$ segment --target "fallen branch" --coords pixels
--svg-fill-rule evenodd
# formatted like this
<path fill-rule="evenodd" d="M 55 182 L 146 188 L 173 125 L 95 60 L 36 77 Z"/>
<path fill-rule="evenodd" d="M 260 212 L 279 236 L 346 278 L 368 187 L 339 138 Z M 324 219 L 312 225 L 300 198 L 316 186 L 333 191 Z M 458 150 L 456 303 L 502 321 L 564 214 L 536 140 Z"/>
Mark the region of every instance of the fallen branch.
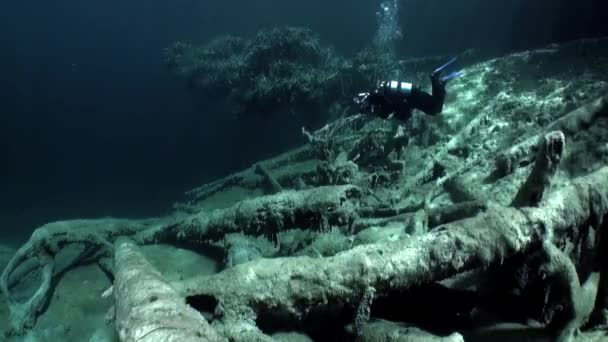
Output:
<path fill-rule="evenodd" d="M 201 341 L 219 342 L 228 340 L 218 335 L 199 312 L 186 304 L 184 297 L 179 294 L 145 258 L 138 250 L 137 246 L 131 241 L 121 237 L 114 244 L 114 259 L 115 279 L 113 287 L 113 292 L 116 303 L 116 328 L 121 342 L 189 341 Z"/>
<path fill-rule="evenodd" d="M 474 186 L 464 181 L 462 176 L 457 175 L 453 175 L 455 176 L 446 177 L 444 181 L 441 184 L 450 197 L 454 203 L 469 202 L 482 202 L 484 197 L 483 195 L 479 194 L 479 191 L 475 191 Z"/>
<path fill-rule="evenodd" d="M 548 133 L 542 138 L 537 149 L 537 153 L 534 166 L 530 174 L 523 185 L 520 188 L 511 204 L 513 206 L 521 207 L 522 206 L 533 206 L 538 204 L 542 198 L 545 191 L 549 186 L 552 178 L 555 174 L 563 153 L 565 146 L 565 139 L 564 134 L 560 131 Z"/>
<path fill-rule="evenodd" d="M 414 326 L 403 323 L 392 322 L 383 320 L 373 320 L 363 328 L 360 334 L 355 341 L 358 342 L 375 342 L 379 341 L 392 342 L 397 342 L 402 341 L 406 342 L 410 341 L 427 342 L 463 342 L 465 341 L 462 335 L 458 333 L 453 333 L 447 336 L 438 336 Z"/>
<path fill-rule="evenodd" d="M 273 194 L 281 192 L 283 190 L 280 184 L 275 177 L 272 176 L 266 167 L 261 164 L 255 164 L 254 169 L 255 173 L 262 177 L 265 192 L 269 194 Z"/>
<path fill-rule="evenodd" d="M 407 180 L 402 188 L 402 196 L 408 196 L 421 186 L 429 182 L 437 179 L 443 175 L 445 171 L 445 169 L 439 161 L 439 157 L 435 157 L 429 162 L 413 177 Z"/>
<path fill-rule="evenodd" d="M 361 192 L 357 187 L 349 185 L 342 186 L 326 186 L 300 191 L 287 190 L 280 193 L 241 201 L 231 207 L 210 212 L 203 211 L 171 224 L 144 231 L 135 238 L 140 243 L 151 243 L 176 241 L 215 241 L 230 233 L 240 233 L 253 236 L 265 236 L 276 242 L 278 232 L 294 228 L 322 230 L 328 229 L 332 226 L 347 226 L 356 217 L 357 199 L 361 196 Z"/>
<path fill-rule="evenodd" d="M 585 129 L 591 125 L 593 121 L 600 117 L 608 115 L 608 93 L 595 100 L 584 105 L 549 124 L 540 134 L 530 137 L 500 153 L 495 160 L 496 173 L 500 176 L 504 176 L 511 173 L 523 162 L 529 161 L 533 158 L 536 148 L 539 144 L 539 142 L 547 132 L 556 131 L 561 131 L 567 136 L 571 136 Z"/>
<path fill-rule="evenodd" d="M 428 218 L 428 227 L 431 228 L 454 221 L 474 216 L 486 210 L 488 206 L 485 202 L 475 200 L 473 201 L 462 202 L 447 206 L 432 209 L 427 212 Z"/>
<path fill-rule="evenodd" d="M 216 180 L 212 182 L 190 190 L 185 193 L 189 198 L 189 202 L 197 202 L 202 201 L 223 190 L 232 187 L 247 184 L 246 180 L 256 173 L 250 167 L 248 169 L 238 172 L 226 177 Z M 312 158 L 312 152 L 308 146 L 304 146 L 291 151 L 287 152 L 270 159 L 259 162 L 255 165 L 263 166 L 267 170 L 271 170 L 293 163 L 294 163 Z"/>
<path fill-rule="evenodd" d="M 296 319 L 305 317 L 310 310 L 338 302 L 355 307 L 368 287 L 375 287 L 377 295 L 381 296 L 395 289 L 405 289 L 416 285 L 444 279 L 473 268 L 484 267 L 518 253 L 523 252 L 538 242 L 550 238 L 557 240 L 577 234 L 579 226 L 587 222 L 599 222 L 608 212 L 608 166 L 587 176 L 574 180 L 572 184 L 548 195 L 544 202 L 538 207 L 522 208 L 504 207 L 492 208 L 477 216 L 443 225 L 426 234 L 406 240 L 359 246 L 329 258 L 294 257 L 290 258 L 263 259 L 240 265 L 212 276 L 193 278 L 178 285 L 188 297 L 210 297 L 217 301 L 215 311 L 223 321 L 242 320 L 254 322 L 258 314 L 270 312 L 289 314 Z"/>
<path fill-rule="evenodd" d="M 376 218 L 364 218 L 356 220 L 352 225 L 352 232 L 356 234 L 370 227 L 383 227 L 393 223 L 400 223 L 404 228 L 403 230 L 408 233 L 414 232 L 418 232 L 418 233 L 426 231 L 426 221 L 424 215 L 419 215 L 417 211 L 410 213 L 406 213 L 390 217 Z M 422 223 L 420 229 L 415 229 L 418 222 Z"/>

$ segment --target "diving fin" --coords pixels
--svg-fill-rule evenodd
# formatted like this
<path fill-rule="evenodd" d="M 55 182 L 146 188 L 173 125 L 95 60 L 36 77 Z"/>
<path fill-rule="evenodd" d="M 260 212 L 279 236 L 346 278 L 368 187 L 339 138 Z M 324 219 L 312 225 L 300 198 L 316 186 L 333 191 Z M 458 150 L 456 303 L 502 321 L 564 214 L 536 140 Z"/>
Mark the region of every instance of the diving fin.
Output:
<path fill-rule="evenodd" d="M 440 72 L 453 63 L 457 60 L 457 57 L 453 57 L 453 58 L 443 65 L 439 67 L 433 71 L 433 74 L 436 74 Z"/>
<path fill-rule="evenodd" d="M 462 76 L 464 73 L 464 71 L 462 70 L 458 71 L 456 71 L 446 76 L 444 76 L 441 78 L 442 82 L 446 82 L 452 79 Z"/>

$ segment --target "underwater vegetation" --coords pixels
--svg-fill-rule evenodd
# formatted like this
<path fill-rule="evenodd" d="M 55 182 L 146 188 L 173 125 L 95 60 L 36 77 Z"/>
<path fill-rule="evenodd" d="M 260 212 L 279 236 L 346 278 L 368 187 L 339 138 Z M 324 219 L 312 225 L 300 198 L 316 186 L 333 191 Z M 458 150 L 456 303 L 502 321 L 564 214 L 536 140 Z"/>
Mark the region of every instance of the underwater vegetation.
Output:
<path fill-rule="evenodd" d="M 201 47 L 179 42 L 165 50 L 165 64 L 179 76 L 185 78 L 200 95 L 223 100 L 230 110 L 240 115 L 266 115 L 293 108 L 304 108 L 311 112 L 317 112 L 327 105 L 329 100 L 338 98 L 337 90 L 339 86 L 338 72 L 340 60 L 331 49 L 321 45 L 317 36 L 310 29 L 289 27 L 263 30 L 250 39 L 228 36 L 220 37 Z"/>
<path fill-rule="evenodd" d="M 319 38 L 309 29 L 298 27 L 287 27 L 261 30 L 255 36 L 248 38 L 229 36 L 218 37 L 204 46 L 198 46 L 183 42 L 177 42 L 164 51 L 164 64 L 175 74 L 186 81 L 195 96 L 213 99 L 223 104 L 224 109 L 241 116 L 264 116 L 294 114 L 309 118 L 312 123 L 324 123 L 331 117 L 339 116 L 351 100 L 352 94 L 370 87 L 380 79 L 410 74 L 412 70 L 422 70 L 419 62 L 426 62 L 430 68 L 440 61 L 426 60 L 399 61 L 394 52 L 387 45 L 372 45 L 350 59 L 340 56 L 330 47 L 323 46 Z M 321 118 L 314 117 L 316 112 Z"/>
<path fill-rule="evenodd" d="M 608 229 L 608 76 L 606 72 L 608 39 L 582 40 L 486 59 L 472 52 L 465 53 L 465 76 L 450 82 L 443 114 L 432 117 L 417 113 L 406 124 L 350 112 L 346 104 L 354 94 L 386 76 L 427 83 L 428 72 L 445 60 L 445 56 L 400 61 L 390 50 L 370 48 L 349 59 L 337 56 L 330 48 L 323 47 L 311 31 L 294 27 L 260 31 L 254 38 L 221 37 L 202 48 L 179 42 L 165 51 L 167 65 L 190 84 L 197 95 L 219 96 L 241 115 L 279 115 L 292 106 L 302 116 L 311 108 L 320 110 L 327 123 L 316 130 L 302 128 L 307 144 L 187 192 L 169 216 L 137 220 L 109 218 L 53 222 L 40 227 L 8 260 L 0 281 L 8 309 L 7 339 L 25 335 L 34 340 L 145 341 L 504 341 L 511 339 L 542 341 L 605 341 L 608 323 Z M 100 313 L 98 331 L 78 331 L 79 320 L 55 322 L 48 312 L 87 293 Z M 106 287 L 79 286 L 71 292 L 60 291 L 67 277 L 84 265 L 103 271 L 84 279 Z M 201 272 L 200 254 L 214 259 L 218 269 Z M 163 249 L 163 257 L 152 258 L 151 247 Z"/>

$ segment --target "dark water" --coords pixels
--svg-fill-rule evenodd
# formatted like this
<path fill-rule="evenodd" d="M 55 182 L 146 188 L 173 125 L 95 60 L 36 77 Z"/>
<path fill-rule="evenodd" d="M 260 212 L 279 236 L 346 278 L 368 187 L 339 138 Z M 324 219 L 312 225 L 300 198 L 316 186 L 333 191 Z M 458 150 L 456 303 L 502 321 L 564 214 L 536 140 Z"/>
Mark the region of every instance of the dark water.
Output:
<path fill-rule="evenodd" d="M 240 126 L 191 97 L 182 83 L 168 74 L 161 64 L 162 49 L 178 39 L 202 43 L 219 34 L 252 34 L 262 27 L 293 25 L 310 27 L 319 34 L 325 44 L 333 45 L 344 54 L 354 53 L 370 42 L 377 27 L 375 16 L 379 0 L 294 1 L 259 0 L 255 1 L 152 0 L 110 1 L 76 0 L 42 1 L 3 1 L 0 5 L 0 75 L 0 150 L 2 159 L 0 170 L 0 229 L 3 240 L 21 241 L 37 226 L 47 221 L 79 217 L 116 216 L 146 216 L 162 214 L 182 191 L 231 171 L 249 166 L 253 161 L 302 142 L 296 121 L 264 121 Z M 406 36 L 399 49 L 403 55 L 449 54 L 472 48 L 495 50 L 522 49 L 552 42 L 608 34 L 604 21 L 608 6 L 605 0 L 470 0 L 450 1 L 402 0 L 401 22 Z"/>

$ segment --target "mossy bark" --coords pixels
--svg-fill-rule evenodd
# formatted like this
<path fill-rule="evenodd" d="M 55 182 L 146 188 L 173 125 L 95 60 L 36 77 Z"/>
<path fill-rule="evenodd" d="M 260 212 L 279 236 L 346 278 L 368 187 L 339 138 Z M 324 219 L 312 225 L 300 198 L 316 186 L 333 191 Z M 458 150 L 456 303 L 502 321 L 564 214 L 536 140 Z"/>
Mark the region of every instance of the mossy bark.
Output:
<path fill-rule="evenodd" d="M 219 302 L 216 311 L 222 314 L 224 320 L 243 319 L 254 320 L 259 312 L 273 310 L 291 314 L 295 318 L 303 318 L 310 309 L 334 302 L 356 305 L 367 288 L 374 287 L 379 296 L 393 289 L 405 289 L 416 285 L 444 279 L 474 268 L 487 266 L 520 252 L 524 252 L 533 245 L 547 239 L 558 239 L 577 233 L 578 227 L 598 216 L 603 217 L 608 211 L 607 201 L 608 195 L 608 166 L 585 177 L 577 179 L 569 186 L 552 193 L 537 207 L 516 208 L 512 207 L 494 207 L 477 216 L 443 225 L 426 234 L 407 240 L 359 246 L 329 258 L 294 257 L 290 258 L 264 259 L 241 265 L 212 276 L 195 278 L 183 282 L 178 285 L 187 296 L 211 296 Z"/>
<path fill-rule="evenodd" d="M 168 283 L 162 276 L 145 258 L 131 240 L 124 238 L 119 238 L 114 245 L 114 260 L 115 278 L 113 289 L 116 305 L 116 328 L 121 342 L 192 341 L 199 341 L 220 342 L 228 340 L 218 335 L 200 313 L 185 303 L 185 298 Z"/>

